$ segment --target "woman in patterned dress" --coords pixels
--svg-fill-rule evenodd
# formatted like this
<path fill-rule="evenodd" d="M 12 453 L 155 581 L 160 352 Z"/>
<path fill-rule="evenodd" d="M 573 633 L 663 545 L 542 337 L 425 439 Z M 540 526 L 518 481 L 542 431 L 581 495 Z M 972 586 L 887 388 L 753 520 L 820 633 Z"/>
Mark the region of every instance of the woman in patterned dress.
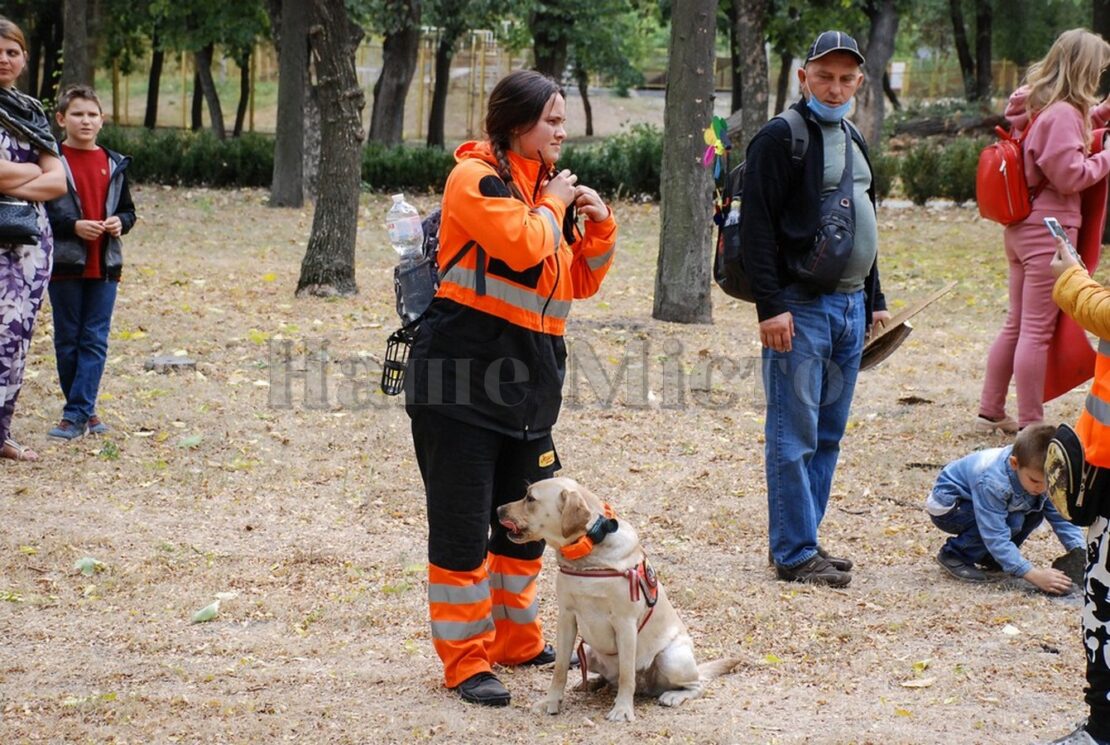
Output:
<path fill-rule="evenodd" d="M 42 203 L 66 193 L 65 173 L 42 106 L 33 98 L 16 90 L 14 85 L 28 62 L 25 38 L 19 26 L 0 16 L 0 193 L 35 203 L 40 231 L 39 243 L 32 245 L 0 244 L 0 457 L 15 460 L 38 460 L 38 454 L 9 438 L 16 400 L 21 389 L 26 358 L 37 313 L 42 303 L 51 272 L 53 238 Z"/>

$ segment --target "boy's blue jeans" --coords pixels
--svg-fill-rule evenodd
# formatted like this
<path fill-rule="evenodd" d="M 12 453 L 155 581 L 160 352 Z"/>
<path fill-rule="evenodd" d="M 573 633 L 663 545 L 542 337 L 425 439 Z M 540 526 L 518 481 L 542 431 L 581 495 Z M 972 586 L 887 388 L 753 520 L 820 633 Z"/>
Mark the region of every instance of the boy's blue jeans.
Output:
<path fill-rule="evenodd" d="M 84 423 L 95 413 L 99 387 L 106 360 L 111 319 L 118 288 L 118 281 L 75 279 L 50 282 L 48 289 L 51 301 L 54 327 L 54 344 L 60 385 L 66 400 L 62 418 L 78 424 Z"/>
<path fill-rule="evenodd" d="M 768 496 L 770 548 L 775 562 L 782 567 L 796 567 L 813 557 L 817 551 L 817 532 L 825 514 L 834 473 L 854 391 L 865 335 L 865 300 L 863 292 L 814 294 L 797 285 L 790 285 L 784 292 L 787 305 L 793 316 L 795 334 L 790 352 L 782 353 L 764 347 L 762 371 L 767 406 L 765 428 L 765 462 Z"/>
<path fill-rule="evenodd" d="M 931 515 L 932 522 L 944 532 L 954 535 L 946 541 L 942 549 L 944 553 L 955 557 L 967 564 L 979 564 L 992 557 L 982 538 L 976 521 L 972 501 L 965 499 L 959 499 L 951 511 L 943 515 Z M 1010 530 L 1012 543 L 1019 547 L 1034 529 L 1040 525 L 1044 518 L 1044 511 L 1034 511 L 1029 513 L 1012 512 L 1007 515 L 1007 524 Z"/>

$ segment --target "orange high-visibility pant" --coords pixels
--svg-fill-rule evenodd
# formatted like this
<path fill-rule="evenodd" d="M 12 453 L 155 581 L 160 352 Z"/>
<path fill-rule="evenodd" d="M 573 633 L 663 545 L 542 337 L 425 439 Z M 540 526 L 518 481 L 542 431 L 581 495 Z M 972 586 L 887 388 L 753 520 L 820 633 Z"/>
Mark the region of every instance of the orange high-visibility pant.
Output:
<path fill-rule="evenodd" d="M 429 613 L 434 647 L 443 662 L 446 685 L 453 688 L 476 673 L 489 671 L 493 664 L 514 665 L 531 659 L 543 650 L 544 644 L 538 613 L 536 582 L 542 563 L 543 542 L 513 544 L 497 520 L 496 507 L 523 497 L 527 483 L 552 476 L 560 466 L 549 434 L 528 442 L 424 410 L 410 411 L 416 455 L 425 485 L 429 528 Z"/>

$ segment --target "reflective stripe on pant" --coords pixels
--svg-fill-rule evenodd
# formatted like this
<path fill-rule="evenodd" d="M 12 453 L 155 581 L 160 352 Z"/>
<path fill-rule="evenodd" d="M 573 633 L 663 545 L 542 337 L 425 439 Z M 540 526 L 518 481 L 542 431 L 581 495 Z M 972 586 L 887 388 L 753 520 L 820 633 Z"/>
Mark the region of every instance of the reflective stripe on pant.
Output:
<path fill-rule="evenodd" d="M 433 644 L 444 665 L 446 686 L 453 688 L 473 675 L 491 670 L 486 649 L 494 640 L 495 628 L 491 611 L 491 595 L 485 564 L 470 572 L 450 571 L 429 563 L 428 598 Z"/>
<path fill-rule="evenodd" d="M 489 660 L 494 663 L 512 665 L 530 660 L 543 650 L 544 644 L 541 627 L 538 618 L 538 602 L 536 583 L 542 564 L 542 559 L 526 560 L 490 554 L 488 561 L 493 620 L 496 627 L 496 635 L 488 650 Z"/>
<path fill-rule="evenodd" d="M 540 570 L 544 542 L 512 543 L 496 517 L 496 507 L 523 497 L 527 483 L 551 477 L 560 466 L 549 434 L 527 442 L 418 408 L 410 412 L 415 449 L 426 491 L 428 520 L 429 602 L 435 648 L 444 663 L 446 684 L 452 688 L 475 673 L 490 670 L 493 663 L 512 664 L 530 659 L 542 650 L 543 642 L 537 614 L 535 579 Z"/>

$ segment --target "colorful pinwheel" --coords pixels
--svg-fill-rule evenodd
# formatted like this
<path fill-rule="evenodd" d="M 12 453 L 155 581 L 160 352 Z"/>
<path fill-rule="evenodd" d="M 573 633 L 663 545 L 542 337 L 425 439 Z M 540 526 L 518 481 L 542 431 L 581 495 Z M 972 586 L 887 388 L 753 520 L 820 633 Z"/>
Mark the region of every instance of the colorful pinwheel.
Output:
<path fill-rule="evenodd" d="M 731 145 L 727 131 L 727 121 L 719 116 L 714 116 L 710 125 L 704 132 L 704 140 L 707 146 L 703 159 L 703 166 L 708 167 L 713 163 L 713 177 L 715 181 L 719 179 L 723 170 L 723 160 Z"/>

